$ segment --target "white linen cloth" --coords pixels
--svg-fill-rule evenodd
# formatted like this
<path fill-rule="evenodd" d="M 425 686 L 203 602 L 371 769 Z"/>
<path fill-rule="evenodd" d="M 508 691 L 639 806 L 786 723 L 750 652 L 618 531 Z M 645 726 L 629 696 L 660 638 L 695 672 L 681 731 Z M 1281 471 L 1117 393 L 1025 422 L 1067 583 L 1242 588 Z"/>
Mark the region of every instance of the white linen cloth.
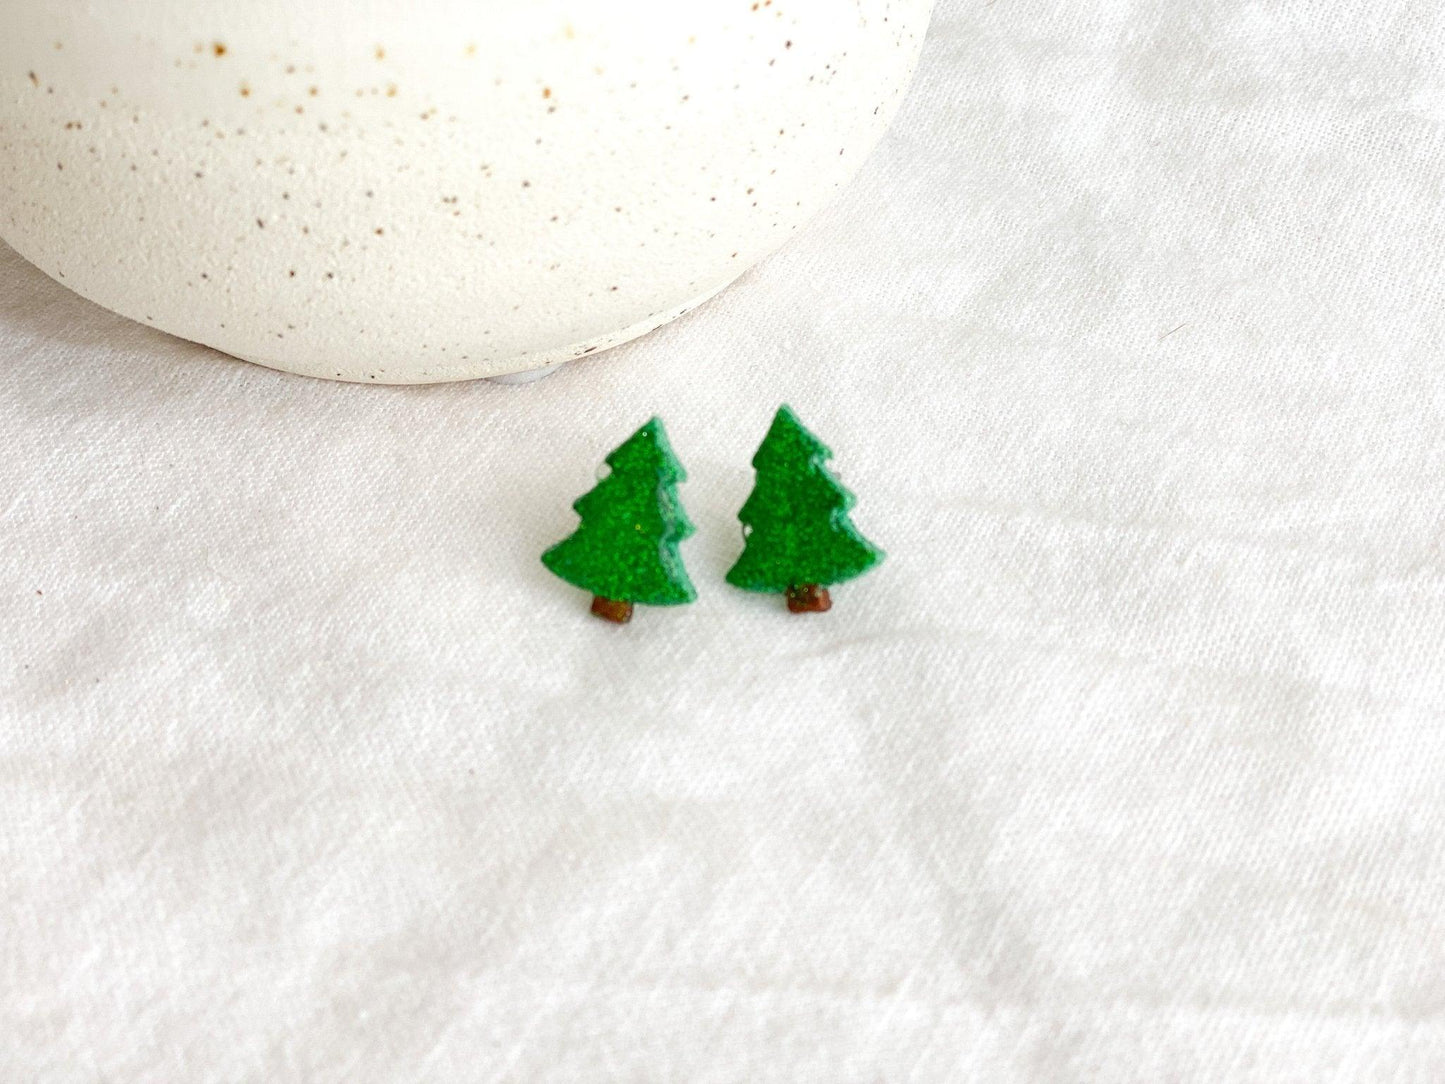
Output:
<path fill-rule="evenodd" d="M 0 1079 L 7 1081 L 1301 1081 L 1445 1080 L 1445 9 L 1427 2 L 943 3 L 905 112 L 856 185 L 797 242 L 679 324 L 530 386 L 356 387 L 280 375 L 171 339 L 91 307 L 6 251 L 0 262 Z M 699 533 L 682 547 L 702 598 L 609 628 L 537 556 L 565 533 L 603 455 L 657 411 L 692 477 L 681 492 Z M 833 613 L 807 618 L 725 586 L 755 446 L 782 400 L 834 448 L 862 531 L 890 552 L 879 571 L 836 589 Z"/>

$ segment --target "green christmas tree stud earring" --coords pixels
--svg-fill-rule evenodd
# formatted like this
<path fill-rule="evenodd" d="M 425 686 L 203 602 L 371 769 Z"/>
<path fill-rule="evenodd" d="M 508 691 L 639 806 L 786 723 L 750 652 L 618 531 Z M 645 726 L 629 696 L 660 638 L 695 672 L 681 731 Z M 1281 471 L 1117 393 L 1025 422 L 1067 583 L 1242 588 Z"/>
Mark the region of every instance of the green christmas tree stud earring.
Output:
<path fill-rule="evenodd" d="M 697 597 L 678 550 L 678 544 L 694 531 L 677 495 L 676 488 L 687 476 L 670 447 L 660 418 L 654 417 L 605 458 L 611 472 L 572 505 L 582 520 L 576 532 L 543 553 L 541 562 L 558 577 L 593 594 L 592 613 L 609 621 L 625 624 L 631 617 L 634 603 L 658 606 L 690 603 Z"/>
<path fill-rule="evenodd" d="M 832 605 L 827 586 L 856 577 L 878 563 L 885 555 L 855 530 L 847 515 L 855 499 L 822 465 L 833 453 L 801 424 L 787 405 L 782 405 L 752 461 L 757 476 L 754 489 L 737 516 L 746 528 L 745 550 L 725 577 L 729 583 L 746 590 L 786 594 L 791 613 L 826 612 Z"/>

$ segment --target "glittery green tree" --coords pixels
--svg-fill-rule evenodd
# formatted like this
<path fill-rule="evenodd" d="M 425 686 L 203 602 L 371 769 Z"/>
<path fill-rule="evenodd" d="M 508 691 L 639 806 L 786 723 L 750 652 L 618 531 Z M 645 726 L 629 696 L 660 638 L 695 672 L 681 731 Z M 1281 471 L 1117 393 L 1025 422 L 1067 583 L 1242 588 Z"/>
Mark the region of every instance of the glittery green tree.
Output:
<path fill-rule="evenodd" d="M 697 596 L 677 548 L 694 530 L 678 498 L 676 486 L 687 478 L 684 469 L 670 448 L 661 420 L 655 416 L 605 459 L 611 472 L 572 505 L 582 520 L 577 531 L 542 554 L 543 565 L 565 581 L 593 593 L 592 613 L 620 624 L 630 619 L 634 603 L 659 606 L 691 603 Z"/>
<path fill-rule="evenodd" d="M 833 453 L 800 423 L 789 407 L 783 404 L 752 461 L 756 474 L 756 486 L 738 514 L 746 530 L 746 548 L 725 578 L 730 583 L 745 590 L 786 594 L 791 612 L 822 612 L 832 606 L 827 586 L 861 575 L 885 556 L 856 530 L 847 516 L 855 497 L 822 465 Z"/>

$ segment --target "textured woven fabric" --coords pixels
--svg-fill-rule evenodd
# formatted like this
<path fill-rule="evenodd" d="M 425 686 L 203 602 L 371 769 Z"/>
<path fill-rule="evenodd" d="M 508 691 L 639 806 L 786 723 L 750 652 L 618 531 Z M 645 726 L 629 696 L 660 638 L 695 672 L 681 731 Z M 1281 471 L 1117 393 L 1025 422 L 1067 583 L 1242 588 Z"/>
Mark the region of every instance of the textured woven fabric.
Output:
<path fill-rule="evenodd" d="M 1425 2 L 943 2 L 904 114 L 856 184 L 791 246 L 682 322 L 531 386 L 352 387 L 275 374 L 164 337 L 90 307 L 7 252 L 0 254 L 0 1061 L 3 1081 L 541 1081 L 1432 1082 L 1445 1079 L 1445 326 L 1445 8 Z M 655 412 L 689 470 L 687 560 L 700 600 L 610 628 L 537 558 L 569 530 L 602 455 Z M 758 436 L 784 400 L 837 451 L 830 465 L 859 497 L 854 522 L 890 559 L 834 591 L 831 614 L 802 616 L 726 585 Z"/>

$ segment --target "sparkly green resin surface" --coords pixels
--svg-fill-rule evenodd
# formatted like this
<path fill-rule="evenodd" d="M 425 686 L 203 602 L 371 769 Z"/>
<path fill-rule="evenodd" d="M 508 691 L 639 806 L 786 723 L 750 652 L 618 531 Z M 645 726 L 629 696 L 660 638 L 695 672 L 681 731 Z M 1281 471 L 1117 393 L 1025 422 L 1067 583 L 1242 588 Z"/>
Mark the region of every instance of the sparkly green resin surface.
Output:
<path fill-rule="evenodd" d="M 575 533 L 542 554 L 543 565 L 565 581 L 603 598 L 657 606 L 690 603 L 697 596 L 678 551 L 678 544 L 694 532 L 675 490 L 687 475 L 670 448 L 661 420 L 655 416 L 606 458 L 610 473 L 572 505 L 582 521 Z"/>
<path fill-rule="evenodd" d="M 749 530 L 745 550 L 726 576 L 728 582 L 745 590 L 780 593 L 804 584 L 830 585 L 861 575 L 885 556 L 857 531 L 847 516 L 855 497 L 822 465 L 833 453 L 798 421 L 788 405 L 779 408 L 771 427 L 752 461 L 756 474 L 755 488 L 737 516 Z"/>

